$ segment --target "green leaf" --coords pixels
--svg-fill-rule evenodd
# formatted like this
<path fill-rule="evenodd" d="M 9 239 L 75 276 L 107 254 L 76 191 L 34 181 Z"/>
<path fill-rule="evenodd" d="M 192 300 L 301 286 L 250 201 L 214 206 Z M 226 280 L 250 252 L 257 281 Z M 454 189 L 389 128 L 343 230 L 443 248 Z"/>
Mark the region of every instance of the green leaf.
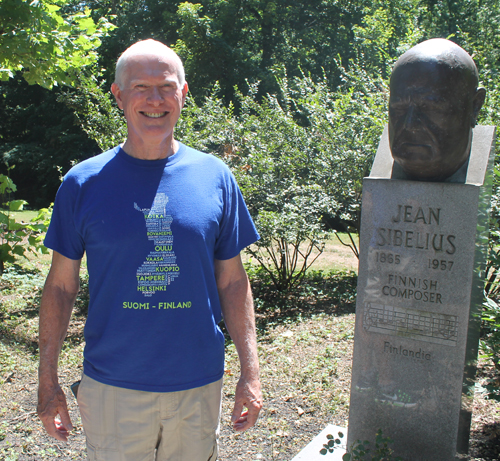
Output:
<path fill-rule="evenodd" d="M 12 250 L 13 253 L 20 256 L 24 256 L 25 250 L 26 249 L 19 245 L 16 245 Z"/>
<path fill-rule="evenodd" d="M 3 194 L 11 192 L 16 192 L 17 188 L 13 182 L 8 176 L 1 174 L 0 175 L 0 194 Z M 0 63 L 1 65 L 1 60 Z"/>
<path fill-rule="evenodd" d="M 9 220 L 9 224 L 8 226 L 9 230 L 16 231 L 17 231 L 23 228 L 24 227 L 23 224 L 16 222 L 15 219 L 10 218 Z"/>
<path fill-rule="evenodd" d="M 23 206 L 27 204 L 27 202 L 23 200 L 14 200 L 9 202 L 8 201 L 10 211 L 18 211 L 23 209 Z"/>

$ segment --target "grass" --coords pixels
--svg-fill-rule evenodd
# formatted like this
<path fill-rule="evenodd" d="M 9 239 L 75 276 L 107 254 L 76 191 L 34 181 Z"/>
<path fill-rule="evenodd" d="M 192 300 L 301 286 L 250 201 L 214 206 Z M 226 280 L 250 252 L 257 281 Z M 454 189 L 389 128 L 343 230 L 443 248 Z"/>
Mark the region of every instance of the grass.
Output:
<path fill-rule="evenodd" d="M 338 233 L 338 239 L 333 233 L 328 235 L 325 241 L 325 246 L 323 251 L 317 258 L 311 266 L 311 270 L 318 270 L 330 272 L 333 271 L 343 271 L 350 270 L 357 271 L 358 261 L 353 252 L 350 248 L 340 243 L 339 238 L 345 243 L 349 243 L 349 236 L 345 233 Z M 242 253 L 242 258 L 244 262 L 248 262 L 251 258 L 246 253 Z M 359 240 L 357 236 L 353 236 L 356 245 L 359 245 Z M 314 259 L 317 253 L 313 253 L 309 259 L 310 260 Z"/>
<path fill-rule="evenodd" d="M 256 299 L 259 344 L 264 392 L 268 405 L 258 429 L 244 435 L 236 435 L 229 428 L 228 416 L 231 412 L 232 395 L 239 372 L 239 363 L 233 343 L 228 340 L 224 407 L 226 420 L 222 430 L 223 460 L 245 459 L 246 454 L 237 455 L 242 439 L 248 438 L 267 459 L 285 459 L 307 442 L 310 433 L 302 428 L 316 425 L 313 421 L 321 410 L 322 419 L 328 419 L 332 411 L 339 411 L 345 421 L 348 396 L 346 392 L 338 393 L 334 383 L 341 369 L 348 367 L 338 363 L 338 357 L 346 355 L 348 364 L 350 336 L 334 332 L 352 330 L 352 316 L 331 317 L 325 313 L 329 302 L 339 303 L 343 298 L 352 304 L 352 297 L 348 300 L 342 288 L 329 290 L 328 284 L 335 284 L 336 277 L 332 276 L 327 280 L 312 272 L 296 304 L 297 308 L 284 308 L 291 303 L 288 296 L 266 296 L 265 290 L 260 290 L 263 299 Z M 5 422 L 0 427 L 0 459 L 83 459 L 84 439 L 77 409 L 73 398 L 68 394 L 68 403 L 76 429 L 70 445 L 56 443 L 45 435 L 35 414 L 36 402 L 36 375 L 38 356 L 37 340 L 38 306 L 44 281 L 51 259 L 44 256 L 8 266 L 0 281 L 0 421 Z M 82 270 L 82 290 L 79 295 L 60 359 L 60 383 L 66 390 L 80 376 L 83 348 L 83 327 L 88 299 L 85 265 Z M 328 243 L 325 261 L 335 256 L 335 246 L 348 257 L 349 251 L 334 241 Z M 299 430 L 303 433 L 294 437 L 295 444 L 284 443 L 285 438 Z M 310 317 L 311 305 L 319 308 L 318 314 L 305 323 L 305 319 Z M 339 348 L 327 343 L 331 340 L 338 340 Z M 27 212 L 22 212 L 22 219 L 29 219 Z M 308 398 L 301 398 L 304 391 Z M 332 294 L 324 295 L 325 289 Z"/>
<path fill-rule="evenodd" d="M 254 289 L 261 375 L 265 404 L 258 426 L 243 434 L 234 433 L 229 427 L 236 383 L 239 376 L 239 362 L 234 344 L 227 338 L 220 461 L 290 461 L 328 422 L 343 426 L 347 424 L 354 321 L 355 287 L 357 262 L 350 249 L 331 239 L 327 243 L 325 252 L 314 264 L 301 287 L 292 293 L 280 294 L 268 289 L 265 277 L 253 265 L 249 270 Z M 51 259 L 44 256 L 8 266 L 8 270 L 0 277 L 0 460 L 85 460 L 84 436 L 76 403 L 69 391 L 69 386 L 80 377 L 83 348 L 83 328 L 88 298 L 86 269 L 82 266 L 82 289 L 78 297 L 60 360 L 60 383 L 67 393 L 69 409 L 75 428 L 69 444 L 58 443 L 46 435 L 36 416 L 36 374 L 38 357 L 37 338 L 37 309 L 45 276 Z M 495 440 L 500 427 L 500 405 L 476 399 L 473 445 L 480 437 Z M 497 455 L 483 456 L 481 460 L 499 459 Z M 486 378 L 489 372 L 486 366 L 480 370 Z"/>
<path fill-rule="evenodd" d="M 15 218 L 17 220 L 15 221 L 24 222 L 28 222 L 32 220 L 30 219 L 36 218 L 38 215 L 38 210 L 20 210 L 22 211 L 10 212 L 11 217 Z"/>
<path fill-rule="evenodd" d="M 332 316 L 326 313 L 315 314 L 310 312 L 302 316 L 272 322 L 259 328 L 259 354 L 261 366 L 261 376 L 265 405 L 258 427 L 244 434 L 234 434 L 228 428 L 228 424 L 224 424 L 221 435 L 221 460 L 289 460 L 318 433 L 318 428 L 333 420 L 338 424 L 346 424 L 349 395 L 350 359 L 352 352 L 352 342 L 349 338 L 353 330 L 353 315 Z M 238 375 L 238 359 L 233 345 L 227 347 L 225 387 L 229 392 L 234 388 Z M 223 415 L 229 415 L 232 407 L 231 395 L 227 394 L 223 402 Z"/>

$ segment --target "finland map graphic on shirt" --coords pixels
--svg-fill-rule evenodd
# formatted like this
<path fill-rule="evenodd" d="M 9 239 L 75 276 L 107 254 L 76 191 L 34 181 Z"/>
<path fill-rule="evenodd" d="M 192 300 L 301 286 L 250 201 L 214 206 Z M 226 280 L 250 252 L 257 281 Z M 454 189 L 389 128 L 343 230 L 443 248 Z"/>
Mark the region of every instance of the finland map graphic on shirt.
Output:
<path fill-rule="evenodd" d="M 167 287 L 175 278 L 179 276 L 179 268 L 176 263 L 176 258 L 173 248 L 173 237 L 171 229 L 172 217 L 166 214 L 166 206 L 168 202 L 168 197 L 163 193 L 158 193 L 150 209 L 145 208 L 141 208 L 134 202 L 134 208 L 144 214 L 148 239 L 154 241 L 154 251 L 151 251 L 144 262 L 137 270 L 137 290 L 142 292 L 145 297 L 151 297 L 156 291 L 166 291 Z"/>

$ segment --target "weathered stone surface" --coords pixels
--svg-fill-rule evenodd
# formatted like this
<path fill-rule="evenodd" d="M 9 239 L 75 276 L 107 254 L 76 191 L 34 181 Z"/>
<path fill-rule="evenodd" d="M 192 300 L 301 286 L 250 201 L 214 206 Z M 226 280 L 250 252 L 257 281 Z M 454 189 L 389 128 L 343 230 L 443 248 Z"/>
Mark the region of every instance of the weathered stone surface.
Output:
<path fill-rule="evenodd" d="M 394 179 L 392 162 L 385 131 L 370 178 L 364 179 L 360 244 L 360 253 L 348 444 L 358 440 L 374 440 L 377 429 L 393 439 L 396 454 L 407 460 L 449 460 L 462 459 L 459 453 L 467 453 L 479 328 L 479 313 L 482 297 L 481 273 L 485 257 L 485 244 L 487 240 L 487 214 L 491 191 L 487 171 L 493 158 L 494 127 L 476 127 L 469 169 L 463 173 L 462 183 L 424 182 Z"/>

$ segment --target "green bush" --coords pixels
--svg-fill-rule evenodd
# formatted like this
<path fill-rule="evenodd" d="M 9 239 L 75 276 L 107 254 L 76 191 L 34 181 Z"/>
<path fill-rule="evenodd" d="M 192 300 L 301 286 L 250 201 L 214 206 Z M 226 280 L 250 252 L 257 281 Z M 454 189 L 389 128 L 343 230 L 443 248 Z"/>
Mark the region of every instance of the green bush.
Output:
<path fill-rule="evenodd" d="M 327 231 L 333 226 L 356 232 L 358 228 L 362 178 L 369 170 L 384 124 L 385 98 L 381 83 L 376 82 L 359 68 L 351 73 L 345 72 L 345 83 L 334 92 L 328 88 L 326 79 L 316 82 L 309 77 L 279 80 L 280 94 L 258 98 L 258 85 L 251 85 L 247 95 L 239 94 L 235 106 L 240 107 L 237 115 L 233 105 L 227 106 L 218 96 L 217 86 L 200 107 L 189 99 L 178 126 L 177 134 L 185 143 L 204 151 L 212 152 L 221 157 L 231 168 L 236 177 L 261 237 L 260 241 L 247 251 L 268 273 L 275 290 L 289 291 L 301 283 L 306 271 L 323 250 Z"/>
<path fill-rule="evenodd" d="M 32 218 L 28 223 L 15 221 L 10 212 L 21 210 L 26 203 L 24 200 L 13 200 L 3 203 L 7 210 L 0 209 L 0 228 L 1 232 L 0 243 L 0 274 L 3 273 L 6 262 L 13 263 L 18 256 L 26 258 L 29 252 L 36 254 L 39 252 L 47 254 L 48 250 L 43 244 L 43 235 L 47 230 L 50 221 L 51 209 L 41 209 L 36 217 Z M 4 175 L 0 175 L 0 197 L 16 191 L 16 186 L 8 176 Z"/>
<path fill-rule="evenodd" d="M 488 397 L 495 400 L 500 401 L 500 305 L 491 298 L 486 298 L 483 308 L 482 319 L 482 333 L 480 342 L 480 346 L 483 356 L 491 360 L 493 364 L 496 373 L 489 378 L 485 387 L 488 392 Z"/>

